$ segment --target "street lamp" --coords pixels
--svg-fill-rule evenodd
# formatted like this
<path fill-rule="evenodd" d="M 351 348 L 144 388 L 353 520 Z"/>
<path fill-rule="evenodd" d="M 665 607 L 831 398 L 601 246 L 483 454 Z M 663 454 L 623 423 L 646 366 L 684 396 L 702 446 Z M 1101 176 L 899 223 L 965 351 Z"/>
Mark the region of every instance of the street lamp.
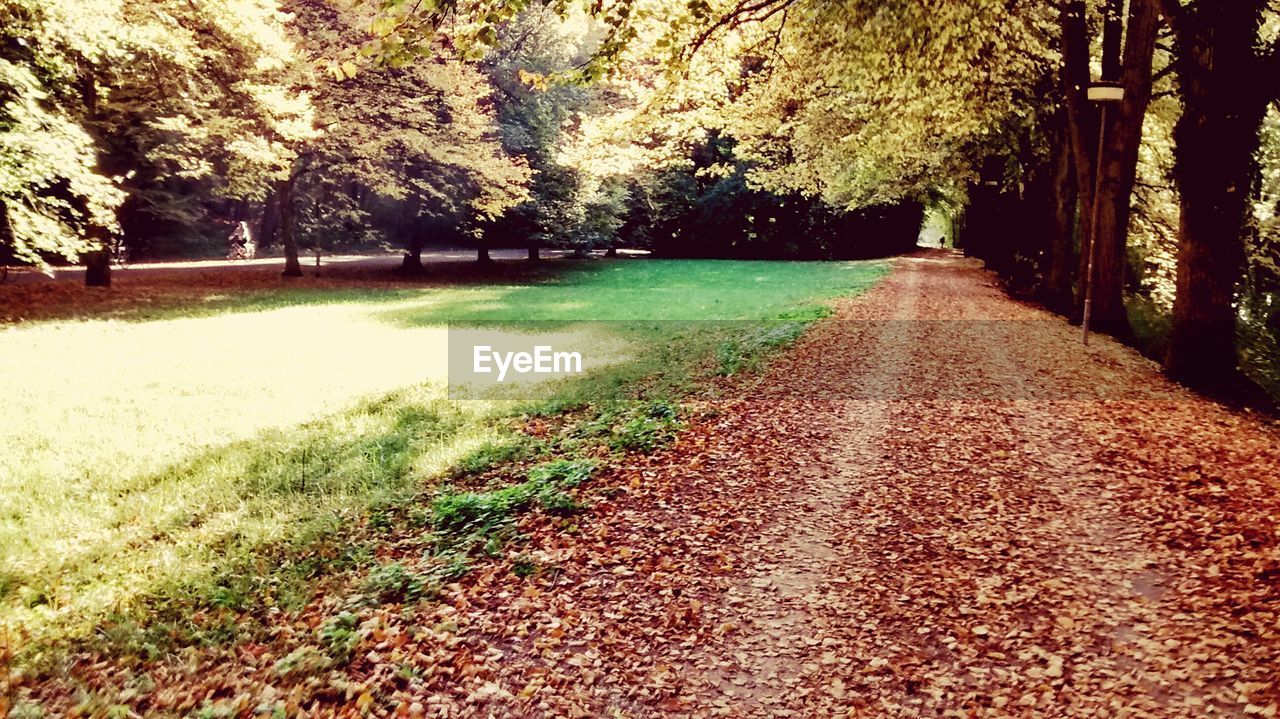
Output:
<path fill-rule="evenodd" d="M 1103 176 L 1108 106 L 1123 101 L 1126 89 L 1120 83 L 1104 80 L 1100 80 L 1091 84 L 1086 94 L 1090 101 L 1098 104 L 1100 108 L 1099 133 L 1095 178 L 1093 189 L 1092 218 L 1084 284 L 1084 297 L 1082 323 L 1082 342 L 1088 346 L 1094 287 L 1094 270 L 1097 253 L 1098 228 L 1100 221 L 1100 188 Z"/>

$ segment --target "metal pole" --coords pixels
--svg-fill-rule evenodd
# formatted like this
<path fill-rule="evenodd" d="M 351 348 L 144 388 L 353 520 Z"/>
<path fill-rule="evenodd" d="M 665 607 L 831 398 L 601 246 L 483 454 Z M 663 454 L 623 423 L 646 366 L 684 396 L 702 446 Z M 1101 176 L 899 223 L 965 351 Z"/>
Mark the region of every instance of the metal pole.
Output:
<path fill-rule="evenodd" d="M 1092 222 L 1091 226 L 1086 271 L 1082 323 L 1082 342 L 1087 346 L 1089 342 L 1090 327 L 1094 289 L 1094 272 L 1097 250 L 1098 227 L 1100 222 L 1100 188 L 1103 176 L 1103 160 L 1105 156 L 1105 145 L 1107 121 L 1107 103 L 1100 103 L 1100 124 L 1095 179 L 1093 190 Z"/>

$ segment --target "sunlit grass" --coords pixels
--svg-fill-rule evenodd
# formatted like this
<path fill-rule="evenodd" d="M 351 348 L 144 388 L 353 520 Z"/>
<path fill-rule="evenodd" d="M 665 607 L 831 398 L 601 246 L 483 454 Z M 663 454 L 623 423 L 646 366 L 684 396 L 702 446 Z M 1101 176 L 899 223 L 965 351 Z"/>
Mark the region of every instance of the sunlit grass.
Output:
<path fill-rule="evenodd" d="M 38 641 L 78 635 L 145 598 L 177 589 L 213 592 L 218 577 L 251 560 L 262 548 L 288 546 L 337 531 L 377 506 L 414 497 L 476 448 L 504 440 L 495 418 L 531 408 L 510 402 L 452 401 L 445 396 L 445 325 L 450 322 L 552 320 L 769 319 L 818 299 L 866 288 L 884 271 L 879 264 L 746 263 L 625 261 L 571 271 L 532 283 L 405 290 L 364 296 L 346 290 L 226 301 L 217 314 L 202 305 L 190 315 L 143 321 L 95 320 L 36 324 L 0 331 L 0 388 L 6 407 L 0 418 L 0 573 L 0 621 Z M 695 380 L 687 368 L 714 354 L 716 338 L 686 329 L 651 327 L 612 338 L 605 367 L 587 380 L 565 383 L 537 412 L 590 402 L 595 390 L 606 385 L 624 393 L 657 373 L 668 372 L 675 382 Z"/>
<path fill-rule="evenodd" d="M 44 325 L 2 333 L 5 370 L 0 385 L 9 404 L 0 421 L 0 440 L 6 448 L 0 474 L 5 513 L 0 520 L 0 601 L 8 617 L 33 630 L 70 618 L 96 616 L 122 606 L 153 583 L 182 579 L 216 564 L 227 540 L 248 547 L 288 536 L 301 516 L 362 507 L 365 498 L 402 489 L 396 483 L 437 472 L 452 459 L 449 449 L 430 441 L 409 451 L 396 447 L 387 450 L 406 466 L 382 466 L 375 447 L 360 447 L 360 439 L 399 441 L 393 429 L 399 415 L 367 406 L 351 408 L 358 400 L 408 386 L 396 396 L 420 429 L 428 412 L 457 445 L 468 441 L 468 420 L 490 410 L 486 405 L 443 402 L 442 328 L 397 329 L 371 319 L 366 308 L 330 305 L 248 314 L 136 324 L 101 322 Z M 321 451 L 325 438 L 353 445 L 339 463 L 339 450 Z M 307 472 L 322 476 L 306 488 Z M 310 428 L 298 426 L 321 416 Z"/>

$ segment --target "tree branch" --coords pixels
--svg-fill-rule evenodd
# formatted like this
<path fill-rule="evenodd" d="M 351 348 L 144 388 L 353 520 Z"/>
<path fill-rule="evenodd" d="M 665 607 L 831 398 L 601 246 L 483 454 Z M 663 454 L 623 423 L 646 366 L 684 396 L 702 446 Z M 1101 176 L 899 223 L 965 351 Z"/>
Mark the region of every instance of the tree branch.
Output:
<path fill-rule="evenodd" d="M 1173 33 L 1180 45 L 1185 42 L 1187 33 L 1187 12 L 1179 0 L 1161 0 L 1161 8 L 1164 21 Z"/>
<path fill-rule="evenodd" d="M 1151 84 L 1154 86 L 1163 80 L 1173 75 L 1176 70 L 1176 65 L 1174 62 L 1170 62 L 1154 74 L 1151 79 Z"/>
<path fill-rule="evenodd" d="M 735 28 L 748 23 L 765 21 L 790 7 L 797 0 L 742 0 L 731 10 L 723 14 L 713 23 L 695 35 L 685 50 L 685 57 L 692 57 L 721 30 Z"/>

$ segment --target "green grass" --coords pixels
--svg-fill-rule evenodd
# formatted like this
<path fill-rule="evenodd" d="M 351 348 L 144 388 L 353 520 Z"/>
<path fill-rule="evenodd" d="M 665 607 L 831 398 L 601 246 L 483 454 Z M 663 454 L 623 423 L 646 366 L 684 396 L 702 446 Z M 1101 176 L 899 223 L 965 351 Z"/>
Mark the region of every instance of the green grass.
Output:
<path fill-rule="evenodd" d="M 327 571 L 372 565 L 363 544 L 338 540 L 363 523 L 375 532 L 402 508 L 426 498 L 439 528 L 445 512 L 497 515 L 533 501 L 552 509 L 573 510 L 567 480 L 531 477 L 506 489 L 451 490 L 430 503 L 440 482 L 535 459 L 550 449 L 517 433 L 522 417 L 576 411 L 579 428 L 559 439 L 554 451 L 571 455 L 590 445 L 609 451 L 653 451 L 679 429 L 678 398 L 705 389 L 710 378 L 751 367 L 759 355 L 786 343 L 822 312 L 820 300 L 869 288 L 886 270 L 883 263 L 776 263 L 631 260 L 577 264 L 562 272 L 544 270 L 521 281 L 388 291 L 337 289 L 226 298 L 177 311 L 28 325 L 0 332 L 0 350 L 7 362 L 0 384 L 6 405 L 0 426 L 0 623 L 40 646 L 97 635 L 141 654 L 178 630 L 147 625 L 203 607 L 242 609 L 268 599 L 291 610 L 305 604 L 312 581 Z M 537 402 L 449 400 L 444 387 L 443 326 L 450 323 L 540 321 L 573 322 L 628 321 L 590 330 L 616 333 L 615 361 L 587 377 L 562 383 Z M 385 568 L 377 592 L 400 596 L 420 593 L 431 581 Z M 668 324 L 653 320 L 781 320 L 779 334 L 751 337 L 735 322 Z M 237 629 L 226 625 L 182 628 L 186 640 L 222 641 Z"/>
<path fill-rule="evenodd" d="M 538 465 L 530 470 L 526 481 L 499 489 L 483 492 L 456 492 L 448 488 L 443 489 L 432 504 L 432 521 L 436 529 L 460 534 L 475 533 L 486 535 L 498 526 L 508 522 L 514 513 L 536 500 L 545 508 L 554 511 L 572 510 L 574 505 L 565 492 L 580 485 L 588 479 L 596 467 L 596 463 L 587 459 L 573 460 L 561 459 Z"/>
<path fill-rule="evenodd" d="M 780 262 L 635 260 L 593 263 L 531 284 L 482 286 L 456 289 L 445 298 L 434 297 L 387 309 L 382 318 L 407 326 L 425 326 L 445 320 L 514 323 L 532 321 L 771 320 L 793 309 L 819 299 L 860 291 L 883 272 L 882 263 L 788 263 Z"/>

